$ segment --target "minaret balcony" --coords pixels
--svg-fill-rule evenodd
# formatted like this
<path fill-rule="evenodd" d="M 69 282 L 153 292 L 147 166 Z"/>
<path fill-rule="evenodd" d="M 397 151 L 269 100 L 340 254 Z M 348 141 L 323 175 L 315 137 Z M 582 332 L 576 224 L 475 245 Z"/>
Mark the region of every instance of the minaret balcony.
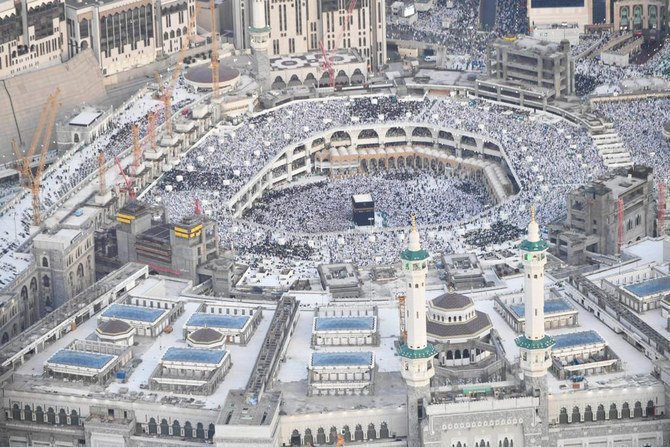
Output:
<path fill-rule="evenodd" d="M 401 259 L 407 261 L 420 261 L 425 260 L 429 258 L 429 254 L 426 250 L 422 249 L 414 251 L 409 249 L 405 249 L 401 254 Z"/>
<path fill-rule="evenodd" d="M 435 348 L 432 344 L 428 343 L 426 347 L 422 349 L 418 350 L 412 349 L 405 344 L 401 344 L 398 352 L 400 356 L 405 358 L 412 359 L 431 358 L 438 354 L 437 350 Z"/>
<path fill-rule="evenodd" d="M 540 240 L 533 242 L 527 240 L 523 240 L 518 247 L 522 250 L 532 252 L 543 251 L 548 249 L 548 244 L 545 240 Z"/>
<path fill-rule="evenodd" d="M 549 348 L 555 344 L 554 340 L 550 335 L 546 335 L 541 339 L 537 340 L 533 340 L 528 338 L 524 335 L 516 338 L 515 341 L 516 345 L 520 348 L 529 349 L 545 349 Z"/>

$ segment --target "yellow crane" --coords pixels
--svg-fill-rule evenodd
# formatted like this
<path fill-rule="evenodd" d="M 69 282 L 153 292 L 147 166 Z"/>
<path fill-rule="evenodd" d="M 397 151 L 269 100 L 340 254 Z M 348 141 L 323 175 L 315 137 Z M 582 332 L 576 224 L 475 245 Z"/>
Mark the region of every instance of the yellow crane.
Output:
<path fill-rule="evenodd" d="M 31 185 L 32 180 L 31 167 L 42 132 L 46 127 L 49 112 L 51 105 L 52 98 L 57 98 L 61 91 L 57 88 L 51 96 L 47 100 L 39 116 L 37 125 L 30 144 L 27 150 L 24 154 L 21 153 L 17 145 L 15 140 L 12 140 L 12 145 L 19 168 L 21 184 L 28 189 Z"/>
<path fill-rule="evenodd" d="M 210 11 L 211 39 L 212 37 L 211 50 L 212 90 L 212 98 L 218 98 L 219 94 L 219 66 L 218 43 L 217 24 L 215 8 L 215 0 L 209 0 Z"/>
<path fill-rule="evenodd" d="M 106 175 L 106 160 L 104 152 L 100 152 L 97 157 L 98 164 L 99 186 L 99 193 L 101 196 L 107 194 Z"/>
<path fill-rule="evenodd" d="M 164 86 L 162 81 L 158 72 L 155 73 L 156 80 L 159 85 L 159 94 L 164 106 L 165 122 L 165 130 L 169 137 L 173 136 L 172 117 L 172 97 L 174 88 L 183 68 L 183 61 L 191 39 L 194 39 L 197 34 L 195 15 L 196 17 L 199 7 L 196 1 L 195 13 L 188 19 L 187 31 L 182 37 L 181 46 L 177 56 L 177 61 L 169 83 L 167 87 Z"/>
<path fill-rule="evenodd" d="M 55 121 L 58 108 L 58 97 L 61 91 L 57 89 L 55 93 L 50 96 L 48 102 L 48 112 L 46 120 L 46 127 L 43 135 L 39 161 L 37 168 L 34 174 L 29 170 L 31 174 L 31 186 L 33 214 L 33 221 L 34 225 L 38 226 L 42 223 L 41 210 L 41 200 L 40 196 L 44 170 L 46 163 L 46 155 L 48 151 Z M 43 130 L 38 128 L 36 132 Z"/>

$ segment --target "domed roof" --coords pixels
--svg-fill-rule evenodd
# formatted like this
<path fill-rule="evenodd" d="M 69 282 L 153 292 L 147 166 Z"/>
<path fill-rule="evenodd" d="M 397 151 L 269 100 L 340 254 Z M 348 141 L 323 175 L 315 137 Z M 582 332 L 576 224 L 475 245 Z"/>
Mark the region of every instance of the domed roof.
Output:
<path fill-rule="evenodd" d="M 112 319 L 104 321 L 98 323 L 97 332 L 104 335 L 118 335 L 125 334 L 131 331 L 133 328 L 131 325 L 124 321 L 116 319 Z"/>
<path fill-rule="evenodd" d="M 224 337 L 222 333 L 210 328 L 201 328 L 189 334 L 188 339 L 192 342 L 198 344 L 209 344 L 218 342 L 222 341 Z"/>
<path fill-rule="evenodd" d="M 433 307 L 445 310 L 449 310 L 462 309 L 473 305 L 472 301 L 469 297 L 456 293 L 445 293 L 433 299 L 431 303 Z"/>

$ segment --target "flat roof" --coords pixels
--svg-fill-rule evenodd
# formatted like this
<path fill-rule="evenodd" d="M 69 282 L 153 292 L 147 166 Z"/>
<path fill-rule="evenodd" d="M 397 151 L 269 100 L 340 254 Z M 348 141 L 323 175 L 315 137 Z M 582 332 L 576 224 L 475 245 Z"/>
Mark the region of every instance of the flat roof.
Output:
<path fill-rule="evenodd" d="M 67 349 L 61 349 L 55 353 L 52 357 L 47 360 L 47 364 L 54 364 L 102 370 L 108 363 L 114 360 L 117 356 L 90 352 L 78 351 Z"/>
<path fill-rule="evenodd" d="M 367 193 L 368 194 L 358 194 L 352 195 L 353 202 L 360 203 L 372 202 L 373 198 L 371 194 Z"/>
<path fill-rule="evenodd" d="M 239 316 L 223 314 L 215 314 L 200 312 L 196 312 L 191 316 L 186 324 L 188 326 L 213 327 L 235 329 L 242 329 L 250 318 L 250 316 L 245 315 Z"/>
<path fill-rule="evenodd" d="M 544 311 L 545 315 L 566 312 L 575 310 L 573 306 L 565 300 L 561 299 L 552 299 L 544 301 Z M 519 317 L 522 318 L 525 316 L 525 303 L 517 303 L 509 306 L 512 311 Z"/>
<path fill-rule="evenodd" d="M 670 291 L 670 275 L 662 277 L 640 282 L 639 283 L 623 286 L 624 289 L 633 294 L 639 297 L 645 297 L 661 293 Z"/>
<path fill-rule="evenodd" d="M 217 364 L 221 362 L 227 353 L 226 350 L 211 349 L 189 348 L 170 347 L 162 357 L 162 361 L 168 361 L 205 364 Z"/>
<path fill-rule="evenodd" d="M 87 127 L 100 117 L 104 113 L 96 110 L 85 110 L 80 113 L 69 121 L 69 125 L 83 127 Z"/>
<path fill-rule="evenodd" d="M 571 347 L 582 346 L 600 343 L 605 343 L 605 340 L 594 330 L 588 330 L 588 331 L 569 333 L 554 336 L 555 343 L 553 347 L 554 350 L 562 349 Z"/>
<path fill-rule="evenodd" d="M 159 319 L 167 310 L 163 309 L 153 308 L 122 304 L 113 304 L 101 313 L 101 317 L 113 318 L 123 320 L 139 321 L 151 323 Z"/>
<path fill-rule="evenodd" d="M 373 330 L 375 326 L 375 317 L 314 317 L 314 329 L 318 331 L 356 330 Z"/>
<path fill-rule="evenodd" d="M 373 352 L 316 352 L 312 354 L 310 365 L 315 366 L 349 366 L 372 365 L 373 361 Z"/>

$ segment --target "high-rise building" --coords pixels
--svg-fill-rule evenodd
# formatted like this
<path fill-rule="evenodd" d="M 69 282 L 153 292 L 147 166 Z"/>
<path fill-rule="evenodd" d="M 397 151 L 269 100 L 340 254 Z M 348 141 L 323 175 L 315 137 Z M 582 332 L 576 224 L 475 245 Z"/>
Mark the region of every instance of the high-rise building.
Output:
<path fill-rule="evenodd" d="M 13 1 L 5 0 L 0 2 L 0 21 L 2 25 L 2 31 L 0 35 L 0 80 L 9 77 L 25 72 L 58 64 L 62 62 L 63 52 L 63 42 L 66 31 L 66 23 L 64 19 L 64 0 L 29 0 Z"/>
<path fill-rule="evenodd" d="M 321 40 L 326 50 L 354 48 L 366 59 L 371 68 L 376 69 L 386 62 L 386 33 L 385 0 L 356 0 L 351 16 L 346 20 L 350 0 L 282 0 L 278 1 L 258 0 L 234 0 L 232 10 L 234 15 L 233 24 L 235 36 L 234 40 L 237 47 L 252 48 L 253 24 L 257 22 L 253 16 L 255 11 L 264 11 L 264 24 L 270 27 L 268 53 L 273 56 L 301 54 L 320 51 Z"/>

